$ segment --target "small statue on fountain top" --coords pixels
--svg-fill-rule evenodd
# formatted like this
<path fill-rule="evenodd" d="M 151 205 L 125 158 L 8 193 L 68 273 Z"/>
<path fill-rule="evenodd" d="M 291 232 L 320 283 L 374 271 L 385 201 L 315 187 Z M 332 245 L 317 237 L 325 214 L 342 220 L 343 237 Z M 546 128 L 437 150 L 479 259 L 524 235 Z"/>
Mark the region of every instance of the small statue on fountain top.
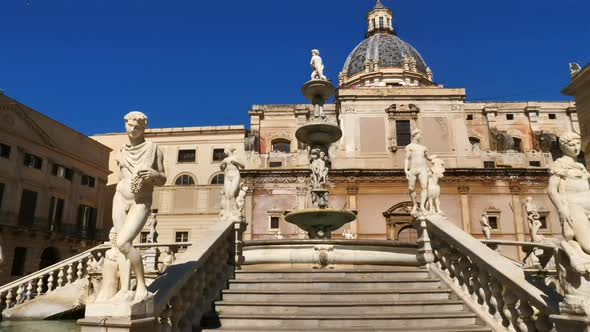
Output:
<path fill-rule="evenodd" d="M 311 80 L 327 80 L 327 78 L 324 74 L 324 66 L 322 58 L 320 57 L 320 53 L 318 49 L 314 49 L 310 52 L 312 52 L 312 57 L 310 63 L 311 66 L 314 70 L 311 75 Z"/>

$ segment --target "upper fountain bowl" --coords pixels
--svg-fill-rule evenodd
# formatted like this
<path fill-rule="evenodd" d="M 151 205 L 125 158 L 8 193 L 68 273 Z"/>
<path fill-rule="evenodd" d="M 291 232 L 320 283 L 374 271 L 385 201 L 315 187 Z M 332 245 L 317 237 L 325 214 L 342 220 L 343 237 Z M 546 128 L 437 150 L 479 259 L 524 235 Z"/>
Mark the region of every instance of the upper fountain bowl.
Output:
<path fill-rule="evenodd" d="M 312 147 L 319 145 L 329 145 L 333 143 L 338 141 L 342 137 L 342 133 L 341 129 L 337 126 L 333 124 L 327 123 L 310 123 L 302 126 L 297 129 L 296 133 L 296 137 L 299 141 Z"/>
<path fill-rule="evenodd" d="M 317 209 L 308 209 L 295 211 L 288 213 L 285 217 L 286 221 L 295 225 L 308 232 L 310 239 L 329 239 L 332 232 L 340 228 L 344 225 L 355 220 L 357 215 L 351 211 L 343 210 L 338 210 L 329 208 L 325 209 Z"/>
<path fill-rule="evenodd" d="M 303 86 L 302 91 L 303 95 L 309 100 L 313 102 L 319 99 L 323 101 L 330 99 L 334 95 L 335 91 L 335 87 L 330 81 L 317 79 L 306 82 Z"/>

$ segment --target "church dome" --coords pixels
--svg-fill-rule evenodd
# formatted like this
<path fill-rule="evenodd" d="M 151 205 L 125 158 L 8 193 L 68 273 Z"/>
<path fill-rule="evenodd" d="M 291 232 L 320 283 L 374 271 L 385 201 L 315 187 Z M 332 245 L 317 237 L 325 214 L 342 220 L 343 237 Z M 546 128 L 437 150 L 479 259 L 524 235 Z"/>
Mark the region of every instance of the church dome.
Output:
<path fill-rule="evenodd" d="M 365 71 L 365 63 L 367 60 L 372 61 L 377 61 L 379 68 L 396 67 L 404 67 L 404 59 L 408 59 L 412 58 L 416 60 L 416 69 L 423 74 L 427 75 L 427 67 L 421 55 L 412 46 L 395 35 L 388 33 L 376 33 L 364 40 L 351 52 L 346 61 L 343 68 L 343 72 L 349 77 L 361 72 Z"/>

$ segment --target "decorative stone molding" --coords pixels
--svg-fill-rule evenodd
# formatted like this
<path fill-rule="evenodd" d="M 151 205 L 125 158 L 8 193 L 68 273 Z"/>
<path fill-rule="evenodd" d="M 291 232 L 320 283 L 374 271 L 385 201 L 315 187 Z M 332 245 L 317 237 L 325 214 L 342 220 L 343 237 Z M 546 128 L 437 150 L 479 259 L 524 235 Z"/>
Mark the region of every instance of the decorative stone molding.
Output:
<path fill-rule="evenodd" d="M 360 189 L 356 186 L 351 186 L 346 188 L 347 195 L 357 195 L 358 193 L 358 189 Z"/>
<path fill-rule="evenodd" d="M 470 187 L 466 185 L 460 185 L 458 188 L 459 193 L 463 195 L 465 195 L 469 193 L 470 189 Z"/>
<path fill-rule="evenodd" d="M 396 129 L 396 120 L 411 120 L 411 128 L 416 127 L 416 122 L 418 118 L 418 114 L 420 110 L 416 105 L 412 104 L 405 105 L 405 104 L 393 104 L 384 111 L 388 114 L 389 127 L 388 148 L 391 152 L 397 151 L 398 147 Z"/>

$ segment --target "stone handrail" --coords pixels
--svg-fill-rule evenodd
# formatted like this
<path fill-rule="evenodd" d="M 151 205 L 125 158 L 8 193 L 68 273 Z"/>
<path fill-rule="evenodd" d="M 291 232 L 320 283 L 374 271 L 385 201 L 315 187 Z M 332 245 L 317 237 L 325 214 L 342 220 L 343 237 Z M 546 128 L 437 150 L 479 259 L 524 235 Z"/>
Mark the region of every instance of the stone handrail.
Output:
<path fill-rule="evenodd" d="M 145 326 L 145 331 L 165 331 L 169 332 L 191 330 L 193 326 L 198 327 L 203 314 L 210 310 L 214 301 L 218 300 L 229 279 L 233 276 L 234 271 L 243 262 L 242 249 L 242 234 L 245 229 L 245 223 L 227 221 L 221 221 L 209 229 L 201 241 L 191 246 L 172 264 L 148 286 L 148 290 L 154 294 L 154 302 L 153 313 L 148 313 L 146 317 L 137 317 L 133 318 L 142 324 L 148 321 L 149 327 Z M 100 327 L 117 326 L 121 322 L 116 318 L 94 317 L 86 317 L 77 323 L 84 327 Z"/>
<path fill-rule="evenodd" d="M 416 222 L 421 248 L 420 252 L 429 268 L 442 279 L 489 325 L 496 331 L 552 331 L 553 324 L 548 317 L 557 312 L 558 300 L 530 284 L 526 279 L 524 271 L 502 256 L 456 226 L 444 217 L 438 215 L 420 216 Z"/>
<path fill-rule="evenodd" d="M 7 284 L 0 287 L 0 307 L 3 309 L 11 308 L 18 304 L 31 300 L 43 294 L 65 286 L 85 277 L 88 273 L 87 269 L 97 258 L 105 254 L 103 253 L 111 247 L 107 244 L 102 244 L 43 269 Z"/>
<path fill-rule="evenodd" d="M 554 243 L 550 240 L 538 242 L 514 241 L 510 240 L 482 240 L 481 242 L 494 250 L 504 246 L 520 247 L 526 255 L 522 262 L 523 268 L 527 269 L 548 270 L 555 270 L 555 263 L 553 259 L 554 253 L 557 248 L 557 243 Z"/>

